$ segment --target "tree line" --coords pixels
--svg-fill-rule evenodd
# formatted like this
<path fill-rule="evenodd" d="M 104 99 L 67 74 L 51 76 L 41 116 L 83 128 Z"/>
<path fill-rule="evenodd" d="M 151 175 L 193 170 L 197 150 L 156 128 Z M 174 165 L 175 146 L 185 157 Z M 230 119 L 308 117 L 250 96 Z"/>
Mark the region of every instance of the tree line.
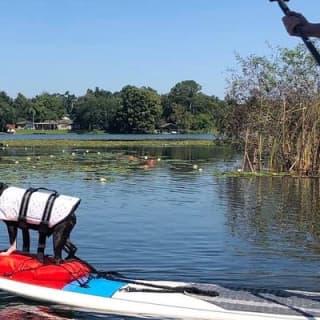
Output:
<path fill-rule="evenodd" d="M 32 98 L 27 98 L 20 93 L 13 99 L 4 92 L 0 92 L 0 131 L 4 131 L 7 123 L 17 123 L 21 121 L 30 121 L 37 122 L 60 119 L 68 114 L 80 130 L 100 130 L 117 133 L 153 133 L 169 123 L 174 125 L 181 132 L 216 132 L 236 142 L 243 149 L 243 170 L 254 172 L 267 170 L 271 172 L 289 172 L 295 174 L 313 176 L 320 176 L 320 72 L 312 57 L 302 44 L 294 48 L 272 48 L 269 56 L 250 55 L 246 57 L 235 55 L 239 66 L 228 75 L 225 100 L 204 94 L 200 85 L 193 80 L 180 81 L 166 94 L 158 94 L 156 90 L 146 87 L 125 86 L 120 92 L 111 92 L 100 88 L 90 89 L 83 95 L 78 97 L 68 91 L 62 94 L 43 93 Z"/>
<path fill-rule="evenodd" d="M 49 120 L 58 120 L 67 115 L 71 118 L 78 129 L 87 131 L 100 130 L 116 133 L 152 133 L 159 130 L 166 124 L 173 124 L 180 132 L 212 132 L 216 125 L 216 115 L 223 107 L 223 101 L 214 96 L 204 94 L 200 85 L 192 79 L 177 83 L 167 94 L 158 94 L 156 90 L 148 87 L 139 88 L 131 85 L 125 86 L 120 92 L 113 92 L 96 87 L 93 91 L 89 88 L 83 96 L 77 96 L 69 92 L 52 94 L 45 92 L 30 98 L 25 97 L 21 92 L 13 99 L 5 91 L 0 91 L 0 131 L 5 131 L 8 124 L 15 124 L 25 122 L 43 122 Z"/>

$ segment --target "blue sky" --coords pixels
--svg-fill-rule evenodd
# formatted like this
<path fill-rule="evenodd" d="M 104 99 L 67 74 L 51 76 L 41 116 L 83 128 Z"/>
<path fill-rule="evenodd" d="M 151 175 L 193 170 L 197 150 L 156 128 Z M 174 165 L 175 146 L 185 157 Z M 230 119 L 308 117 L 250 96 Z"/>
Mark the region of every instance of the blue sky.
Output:
<path fill-rule="evenodd" d="M 87 88 L 99 87 L 113 92 L 119 91 L 124 85 L 149 86 L 161 93 L 166 93 L 178 82 L 184 80 L 195 80 L 202 86 L 203 92 L 223 98 L 226 85 L 227 69 L 235 66 L 235 51 L 244 56 L 251 54 L 266 55 L 270 53 L 267 42 L 274 46 L 292 47 L 301 41 L 286 34 L 281 21 L 282 14 L 276 2 L 264 0 L 91 0 L 0 0 L 0 88 L 14 98 L 19 91 L 29 98 L 44 91 L 63 93 L 67 90 L 77 95 L 84 94 Z M 310 21 L 320 22 L 320 0 L 293 0 L 287 4 L 293 10 L 303 12 Z"/>

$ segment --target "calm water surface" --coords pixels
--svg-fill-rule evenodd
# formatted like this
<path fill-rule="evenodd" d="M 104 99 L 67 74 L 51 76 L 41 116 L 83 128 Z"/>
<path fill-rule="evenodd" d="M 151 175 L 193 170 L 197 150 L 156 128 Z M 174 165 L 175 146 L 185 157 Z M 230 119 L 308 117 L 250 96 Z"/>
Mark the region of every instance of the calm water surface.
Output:
<path fill-rule="evenodd" d="M 125 160 L 134 154 L 136 165 L 126 170 L 113 170 L 107 183 L 99 180 L 101 170 L 97 179 L 91 179 L 96 173 L 74 162 L 74 169 L 34 169 L 31 161 L 29 169 L 12 161 L 5 167 L 1 167 L 0 178 L 12 184 L 23 186 L 42 186 L 57 189 L 62 193 L 77 195 L 83 200 L 77 212 L 78 223 L 71 237 L 79 248 L 78 255 L 92 264 L 98 269 L 118 271 L 127 275 L 144 279 L 177 280 L 193 282 L 218 283 L 224 285 L 295 289 L 320 291 L 320 250 L 319 181 L 315 179 L 297 179 L 285 177 L 261 178 L 238 178 L 224 177 L 218 174 L 230 170 L 234 170 L 240 166 L 240 156 L 224 147 L 207 147 L 172 147 L 133 149 L 108 149 L 89 151 L 108 155 L 110 170 L 119 162 L 125 167 Z M 9 319 L 125 319 L 129 318 L 114 316 L 100 316 L 81 312 L 55 311 L 0 291 L 0 319 Z M 19 160 L 26 156 L 35 157 L 50 152 L 37 150 L 11 150 L 10 148 L 2 151 L 2 160 L 9 156 Z M 55 164 L 65 161 L 66 153 L 83 153 L 83 150 L 57 150 L 50 150 Z M 5 248 L 7 244 L 6 228 L 0 224 L 0 247 Z M 156 159 L 149 167 L 146 157 Z M 110 175 L 104 160 L 104 175 Z M 77 158 L 80 164 L 85 156 Z"/>

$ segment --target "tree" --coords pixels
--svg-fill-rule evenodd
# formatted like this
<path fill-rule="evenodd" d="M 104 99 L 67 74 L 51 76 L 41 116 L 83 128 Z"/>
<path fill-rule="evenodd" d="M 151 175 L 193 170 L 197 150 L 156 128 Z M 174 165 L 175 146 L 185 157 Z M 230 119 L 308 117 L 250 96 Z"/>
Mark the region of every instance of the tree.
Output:
<path fill-rule="evenodd" d="M 218 114 L 223 113 L 224 111 L 224 105 L 222 101 L 218 98 L 214 96 L 209 96 L 205 94 L 200 92 L 194 97 L 193 102 L 193 106 L 194 112 L 191 125 L 191 130 L 197 131 L 208 132 L 216 129 L 218 121 Z"/>
<path fill-rule="evenodd" d="M 6 126 L 9 122 L 10 124 L 15 123 L 16 119 L 16 113 L 13 107 L 13 102 L 11 98 L 3 91 L 1 91 L 0 94 L 0 131 L 4 131 L 6 130 Z"/>
<path fill-rule="evenodd" d="M 194 105 L 194 99 L 201 90 L 201 86 L 196 82 L 193 80 L 186 80 L 176 84 L 170 91 L 169 95 L 168 96 L 170 103 L 175 103 L 180 105 L 185 108 L 185 110 L 190 112 L 193 113 L 195 112 Z"/>
<path fill-rule="evenodd" d="M 17 97 L 13 100 L 13 106 L 17 114 L 17 121 L 23 121 L 27 120 L 29 115 L 28 113 L 31 103 L 32 102 L 21 93 L 18 93 Z"/>
<path fill-rule="evenodd" d="M 68 115 L 72 114 L 74 104 L 76 100 L 76 96 L 74 94 L 70 94 L 70 92 L 68 91 L 66 91 L 63 96 L 63 102 L 65 111 Z"/>
<path fill-rule="evenodd" d="M 188 111 L 186 111 L 185 107 L 179 104 L 172 104 L 172 113 L 170 116 L 170 118 L 171 122 L 175 123 L 179 129 L 179 130 L 184 131 L 188 131 L 191 127 L 192 120 L 192 116 L 190 112 Z"/>
<path fill-rule="evenodd" d="M 64 97 L 60 94 L 55 94 L 43 93 L 37 96 L 31 100 L 33 105 L 30 109 L 35 110 L 31 112 L 35 119 L 35 121 L 56 120 L 61 119 L 65 113 L 64 101 Z"/>
<path fill-rule="evenodd" d="M 119 94 L 112 94 L 111 92 L 107 91 L 97 88 L 93 90 L 88 89 L 85 95 L 79 98 L 74 102 L 74 106 L 71 114 L 74 121 L 79 125 L 81 130 L 106 130 L 106 131 L 114 129 L 114 121 L 115 115 L 120 106 L 120 98 Z"/>
<path fill-rule="evenodd" d="M 177 125 L 180 131 L 187 131 L 192 130 L 197 131 L 208 132 L 214 130 L 216 119 L 216 114 L 219 108 L 220 112 L 221 105 L 221 101 L 217 98 L 213 96 L 209 96 L 201 92 L 201 86 L 193 80 L 186 80 L 178 83 L 171 89 L 168 95 L 162 96 L 163 112 L 162 116 L 165 121 L 173 123 Z"/>
<path fill-rule="evenodd" d="M 102 128 L 104 121 L 105 115 L 96 98 L 91 92 L 87 92 L 85 96 L 79 98 L 75 104 L 73 111 L 73 117 L 74 121 L 80 125 L 80 130 L 97 130 Z"/>
<path fill-rule="evenodd" d="M 131 86 L 126 86 L 120 91 L 122 102 L 121 106 L 116 115 L 117 128 L 124 133 L 147 133 L 154 132 L 159 123 L 161 112 L 161 100 L 159 95 L 153 90 Z"/>

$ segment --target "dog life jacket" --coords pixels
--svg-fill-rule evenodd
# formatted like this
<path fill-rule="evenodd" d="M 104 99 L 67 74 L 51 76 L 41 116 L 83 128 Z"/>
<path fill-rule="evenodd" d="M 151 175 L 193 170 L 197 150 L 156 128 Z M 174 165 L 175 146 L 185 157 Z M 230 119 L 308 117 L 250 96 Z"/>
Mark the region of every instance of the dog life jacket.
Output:
<path fill-rule="evenodd" d="M 44 188 L 32 189 L 26 189 L 15 187 L 7 187 L 2 192 L 0 196 L 0 219 L 7 221 L 22 221 L 27 223 L 36 225 L 45 224 L 50 228 L 56 225 L 64 219 L 76 209 L 80 202 L 79 198 L 63 195 L 59 195 L 56 191 L 48 190 Z"/>

